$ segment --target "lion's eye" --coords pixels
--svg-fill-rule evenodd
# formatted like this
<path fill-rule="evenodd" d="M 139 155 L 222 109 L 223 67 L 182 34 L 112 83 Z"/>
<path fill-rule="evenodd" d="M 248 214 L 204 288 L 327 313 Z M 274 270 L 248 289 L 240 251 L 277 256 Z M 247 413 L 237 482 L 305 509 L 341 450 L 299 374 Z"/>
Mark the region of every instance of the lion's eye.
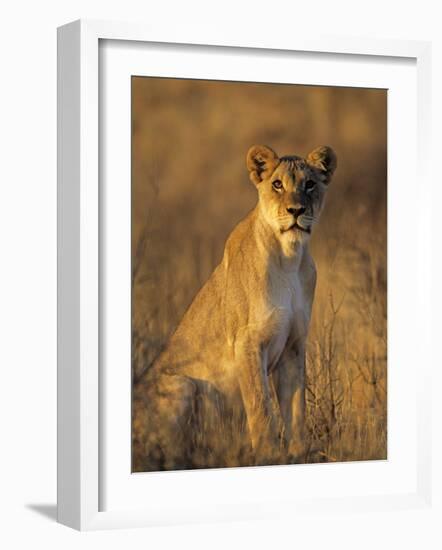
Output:
<path fill-rule="evenodd" d="M 282 180 L 274 180 L 272 183 L 273 188 L 278 190 L 282 189 L 283 185 L 281 181 Z"/>
<path fill-rule="evenodd" d="M 308 180 L 305 184 L 305 190 L 308 192 L 312 190 L 315 186 L 315 182 L 311 180 Z"/>

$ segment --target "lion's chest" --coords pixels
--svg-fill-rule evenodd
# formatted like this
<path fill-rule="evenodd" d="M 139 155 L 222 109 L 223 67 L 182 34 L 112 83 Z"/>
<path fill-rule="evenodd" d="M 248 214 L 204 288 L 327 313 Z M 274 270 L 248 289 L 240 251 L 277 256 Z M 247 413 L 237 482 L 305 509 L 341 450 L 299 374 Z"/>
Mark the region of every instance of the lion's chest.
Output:
<path fill-rule="evenodd" d="M 308 320 L 305 292 L 298 273 L 291 273 L 277 272 L 272 274 L 270 281 L 267 307 L 270 320 L 266 349 L 268 368 L 271 369 L 275 366 L 287 345 L 293 345 L 304 340 L 307 334 Z"/>

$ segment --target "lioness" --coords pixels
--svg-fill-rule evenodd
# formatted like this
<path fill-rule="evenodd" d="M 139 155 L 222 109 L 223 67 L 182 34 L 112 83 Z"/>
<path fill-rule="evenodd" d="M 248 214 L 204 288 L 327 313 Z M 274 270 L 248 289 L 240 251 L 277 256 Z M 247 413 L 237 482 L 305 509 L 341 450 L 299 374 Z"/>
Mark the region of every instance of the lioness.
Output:
<path fill-rule="evenodd" d="M 330 147 L 318 147 L 305 158 L 292 155 L 279 158 L 271 148 L 259 144 L 250 148 L 247 155 L 247 167 L 250 178 L 259 193 L 257 205 L 233 230 L 226 243 L 223 259 L 194 299 L 165 349 L 134 389 L 133 414 L 133 471 L 192 468 L 191 452 L 192 430 L 201 429 L 196 422 L 198 408 L 209 414 L 210 407 L 202 404 L 201 395 L 206 402 L 214 404 L 227 415 L 229 408 L 239 403 L 245 415 L 255 464 L 273 464 L 298 460 L 304 449 L 305 371 L 305 347 L 316 281 L 316 269 L 308 248 L 309 239 L 321 212 L 327 187 L 336 168 L 336 155 Z"/>

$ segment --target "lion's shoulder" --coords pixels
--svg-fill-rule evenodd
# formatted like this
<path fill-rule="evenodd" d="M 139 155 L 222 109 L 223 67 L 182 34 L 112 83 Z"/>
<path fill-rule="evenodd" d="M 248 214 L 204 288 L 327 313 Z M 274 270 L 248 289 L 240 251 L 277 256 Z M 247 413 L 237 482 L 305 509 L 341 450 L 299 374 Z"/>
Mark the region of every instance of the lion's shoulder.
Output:
<path fill-rule="evenodd" d="M 224 256 L 223 260 L 225 264 L 230 265 L 232 261 L 239 258 L 244 260 L 247 254 L 253 246 L 254 234 L 254 219 L 256 216 L 255 210 L 251 210 L 248 215 L 239 222 L 231 232 L 227 238 L 224 250 Z"/>

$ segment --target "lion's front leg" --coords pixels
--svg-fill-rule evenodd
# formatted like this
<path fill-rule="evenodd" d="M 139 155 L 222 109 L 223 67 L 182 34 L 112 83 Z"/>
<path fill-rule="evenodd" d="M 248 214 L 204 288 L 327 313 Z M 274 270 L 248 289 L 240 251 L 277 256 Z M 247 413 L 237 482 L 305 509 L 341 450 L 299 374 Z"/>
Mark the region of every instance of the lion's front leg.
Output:
<path fill-rule="evenodd" d="M 283 449 L 282 440 L 283 423 L 277 406 L 272 396 L 272 380 L 268 377 L 266 365 L 261 353 L 249 353 L 240 354 L 238 365 L 239 371 L 238 376 L 240 388 L 255 457 L 257 464 L 273 464 L 281 462 Z"/>
<path fill-rule="evenodd" d="M 305 350 L 304 346 L 300 346 L 295 349 L 287 349 L 282 357 L 278 366 L 273 375 L 277 395 L 284 425 L 284 439 L 289 456 L 296 461 L 302 461 L 306 452 L 305 431 Z"/>

